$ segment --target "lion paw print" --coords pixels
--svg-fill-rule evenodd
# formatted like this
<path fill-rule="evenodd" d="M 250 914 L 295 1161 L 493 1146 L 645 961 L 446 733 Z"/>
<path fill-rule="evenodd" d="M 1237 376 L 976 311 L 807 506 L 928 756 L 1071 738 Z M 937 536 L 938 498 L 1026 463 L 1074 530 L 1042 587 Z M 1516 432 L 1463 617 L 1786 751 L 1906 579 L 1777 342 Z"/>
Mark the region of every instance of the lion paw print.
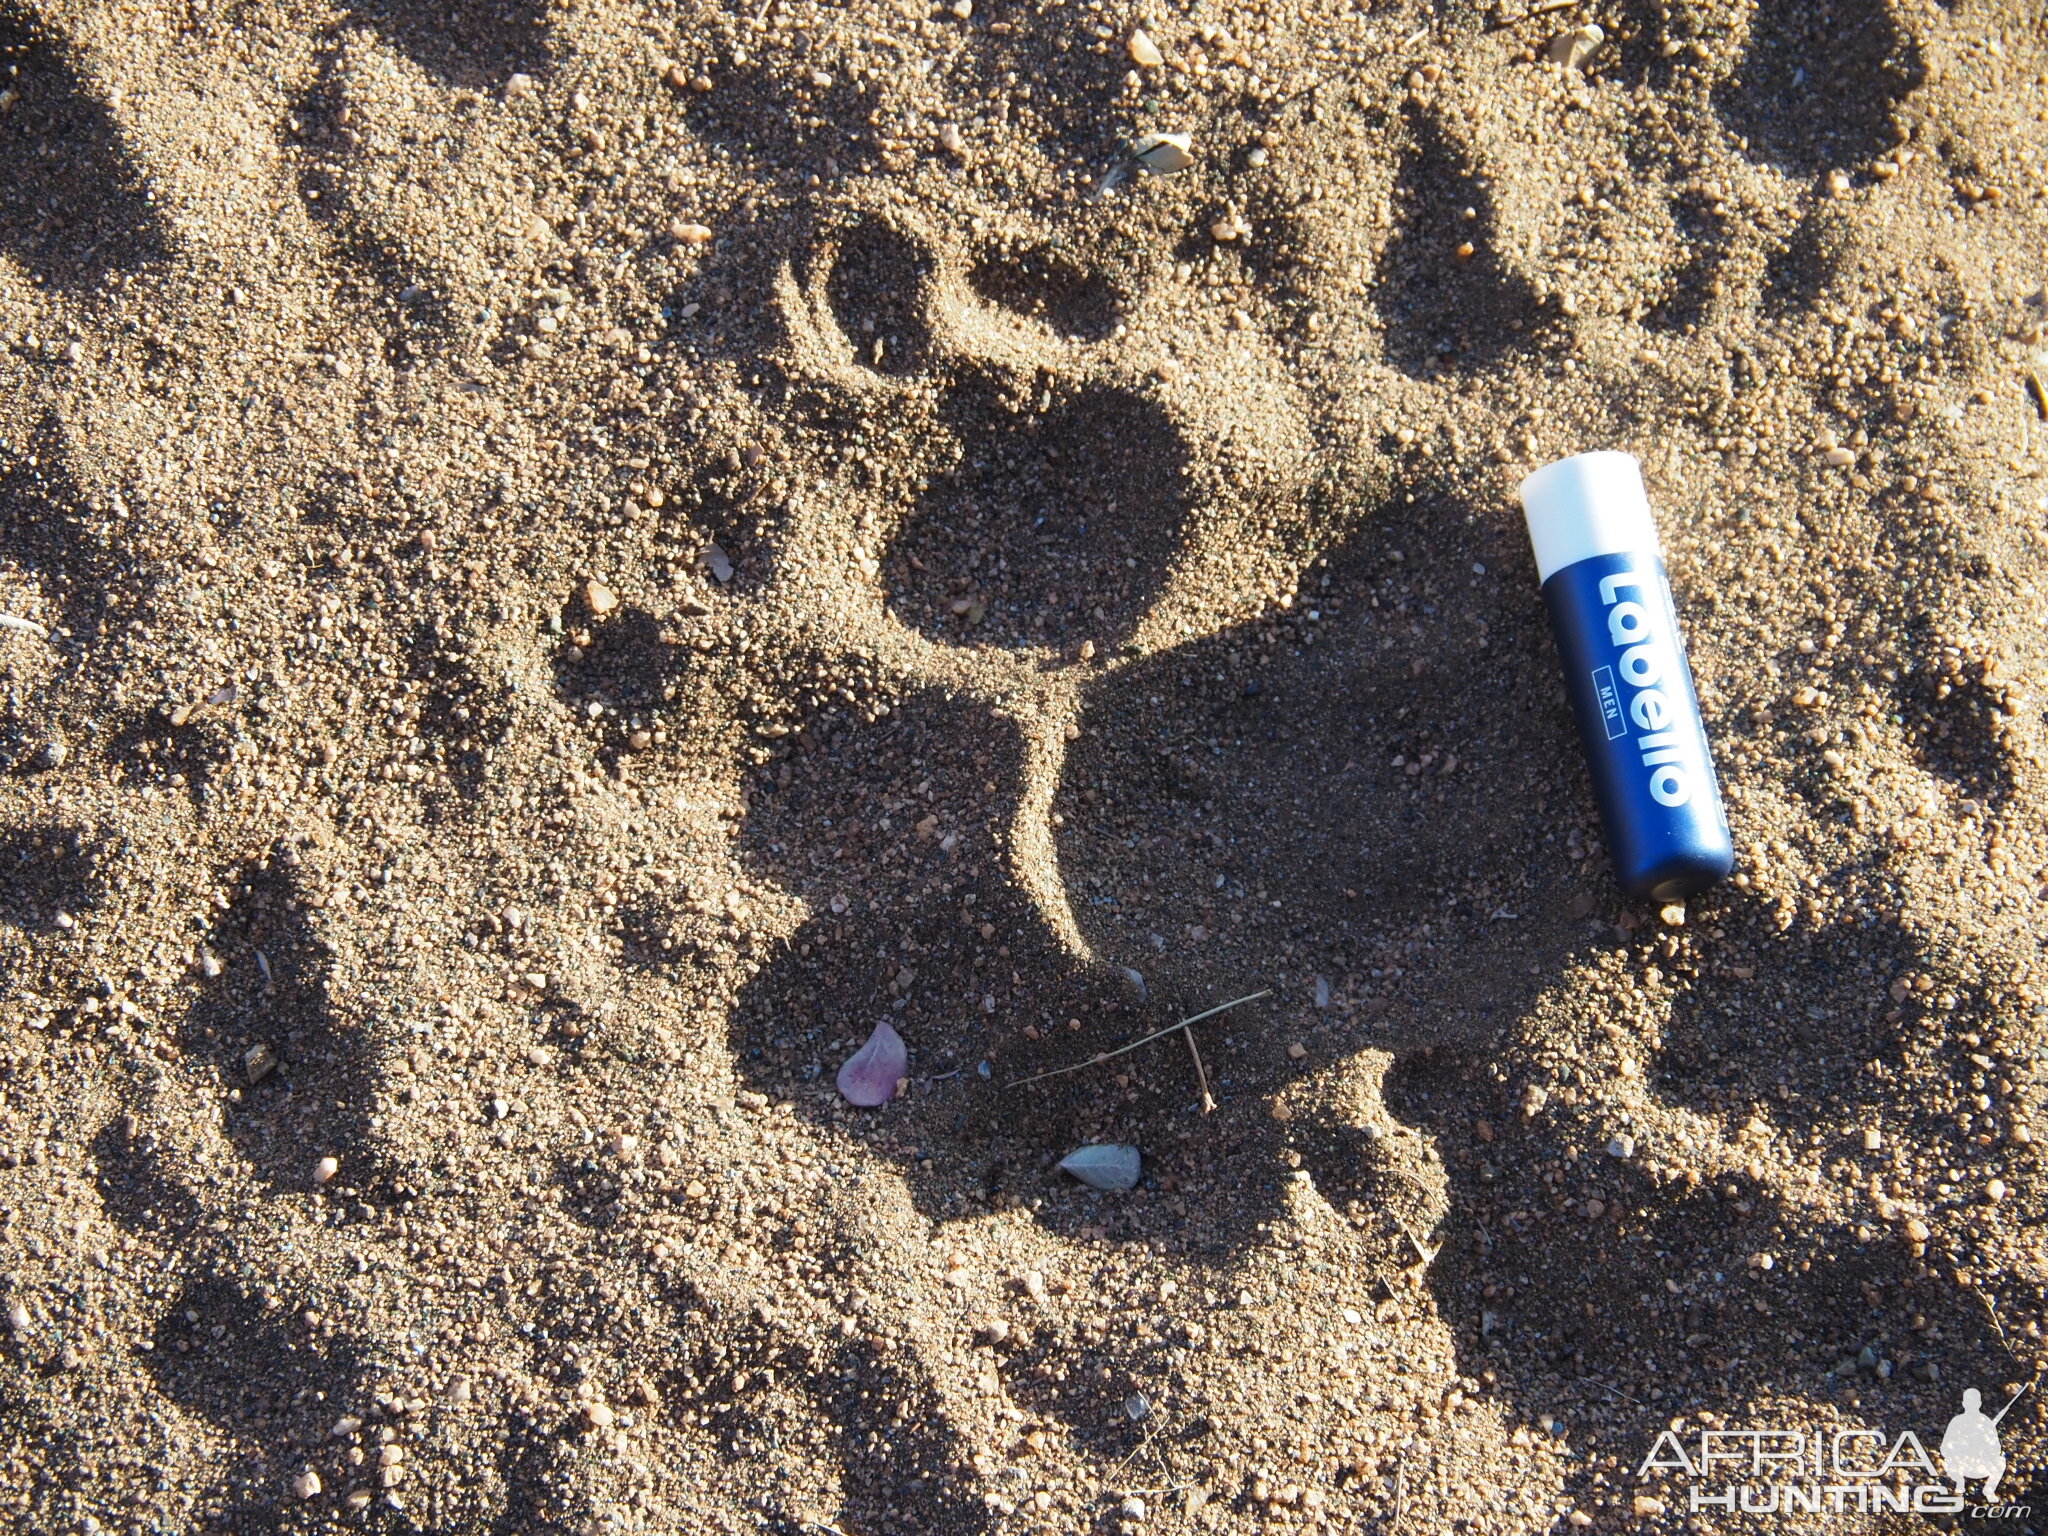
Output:
<path fill-rule="evenodd" d="M 927 1163 L 971 1157 L 993 1202 L 1032 1203 L 1053 1224 L 1088 1225 L 1093 1208 L 1047 1176 L 1049 1163 L 1081 1139 L 1136 1140 L 1156 1149 L 1163 1178 L 1201 1085 L 1181 1044 L 1020 1090 L 1004 1085 L 1088 1058 L 1176 1015 L 1267 986 L 1280 995 L 1211 1030 L 1206 1067 L 1225 1102 L 1255 1102 L 1369 1042 L 1392 1050 L 1488 1036 L 1517 1015 L 1568 947 L 1573 869 L 1560 848 L 1543 858 L 1556 797 L 1522 794 L 1526 764 L 1566 752 L 1533 619 L 1476 631 L 1468 614 L 1502 609 L 1496 551 L 1455 495 L 1404 504 L 1401 535 L 1263 526 L 1267 507 L 1307 498 L 1304 416 L 1292 399 L 1257 382 L 1182 380 L 1137 366 L 1122 318 L 1147 304 L 1143 272 L 1037 241 L 1027 226 L 963 241 L 902 210 L 850 210 L 782 284 L 798 392 L 816 429 L 843 445 L 842 507 L 791 528 L 787 570 L 839 561 L 849 588 L 789 672 L 828 682 L 840 657 L 878 659 L 903 682 L 886 711 L 811 707 L 756 784 L 741 856 L 810 912 L 747 990 L 730 1025 L 740 1070 L 758 1089 L 833 1113 L 832 1070 L 885 1017 L 911 1042 L 913 1090 L 896 1115 L 914 1194 L 938 1213 L 960 1214 L 958 1170 Z M 1232 447 L 1274 443 L 1266 476 L 1229 473 Z M 1525 946 L 1511 958 L 1491 941 L 1509 908 Z M 1295 563 L 1260 600 L 1277 554 Z M 1289 1055 L 1282 1032 L 1324 1039 Z"/>

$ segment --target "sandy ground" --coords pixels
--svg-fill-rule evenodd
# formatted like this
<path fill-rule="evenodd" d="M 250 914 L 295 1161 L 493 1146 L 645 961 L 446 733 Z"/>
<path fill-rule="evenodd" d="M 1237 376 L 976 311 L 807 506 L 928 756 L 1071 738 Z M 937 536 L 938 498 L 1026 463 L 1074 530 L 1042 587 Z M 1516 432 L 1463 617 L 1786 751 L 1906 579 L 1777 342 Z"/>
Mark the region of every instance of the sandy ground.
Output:
<path fill-rule="evenodd" d="M 711 6 L 45 2 L 0 9 L 0 612 L 0 729 L 0 1527 L 27 1532 L 1562 1532 L 1781 1524 L 1691 1510 L 1681 1474 L 1637 1471 L 1660 1431 L 1789 1426 L 1938 1438 L 1966 1385 L 2001 1405 L 2042 1361 L 2048 603 L 2048 39 L 2025 0 L 1445 5 L 1040 0 Z M 1733 882 L 1678 913 L 1620 903 L 1600 844 L 1512 491 L 1535 463 L 1597 445 L 1644 458 L 1741 849 Z M 880 1111 L 839 1101 L 836 1067 L 886 1017 L 910 1044 L 908 1092 Z M 1096 1195 L 1052 1167 L 1093 1139 L 1142 1148 L 1139 1188 Z M 2003 1422 L 2011 1494 L 2026 1499 L 2048 1410 L 2034 1391 Z M 1181 1038 L 1025 1085 L 1222 1000 L 1265 990 Z M 1192 136 L 1179 174 L 1132 171 L 1129 144 L 1155 130 Z M 1604 38 L 1572 68 L 1551 43 L 1592 22 Z"/>

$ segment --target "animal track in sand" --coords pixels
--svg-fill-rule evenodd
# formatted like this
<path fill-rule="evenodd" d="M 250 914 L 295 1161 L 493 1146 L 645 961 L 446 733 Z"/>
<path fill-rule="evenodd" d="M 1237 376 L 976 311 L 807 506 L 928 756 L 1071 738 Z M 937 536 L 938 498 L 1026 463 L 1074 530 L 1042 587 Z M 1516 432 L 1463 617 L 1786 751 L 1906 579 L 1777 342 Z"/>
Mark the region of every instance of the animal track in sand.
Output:
<path fill-rule="evenodd" d="M 1313 1286 L 1368 1282 L 1420 1304 L 1399 1325 L 1446 1342 L 1432 1371 L 1499 1373 L 1516 1412 L 1655 1357 L 1673 1394 L 1831 1391 L 1821 1348 L 1863 1326 L 1903 1341 L 1915 1312 L 1963 1337 L 1965 1294 L 1916 1275 L 1852 1187 L 1800 1182 L 1821 1155 L 1797 1139 L 1874 1113 L 1871 1063 L 1954 1049 L 1940 1023 L 1992 1011 L 1959 981 L 1955 1014 L 1885 1015 L 1877 966 L 1953 978 L 1975 962 L 1928 937 L 1888 895 L 1844 782 L 1757 658 L 1855 695 L 1790 647 L 1796 614 L 1708 606 L 1714 579 L 1781 536 L 1794 567 L 1831 536 L 1846 501 L 1793 461 L 1804 521 L 1706 522 L 1714 478 L 1674 510 L 1681 577 L 1721 689 L 1718 735 L 1752 801 L 1821 832 L 1757 862 L 1778 883 L 1692 917 L 1733 926 L 1782 901 L 1806 948 L 1761 981 L 1616 933 L 1506 492 L 1470 467 L 1523 434 L 1658 433 L 1696 466 L 1735 460 L 1817 300 L 1870 259 L 1869 212 L 1798 179 L 1881 148 L 1901 93 L 1825 121 L 1747 119 L 1731 59 L 1663 54 L 1692 14 L 1616 33 L 1624 80 L 1638 62 L 1673 78 L 1675 131 L 1698 165 L 1670 178 L 1577 110 L 1518 124 L 1522 95 L 1463 111 L 1456 70 L 1414 101 L 1393 78 L 1369 106 L 1335 84 L 1261 107 L 1258 178 L 1235 126 L 1200 135 L 1204 161 L 1119 207 L 1006 207 L 1001 190 L 915 197 L 846 186 L 888 95 L 854 81 L 823 40 L 698 96 L 650 80 L 630 111 L 826 180 L 780 228 L 813 230 L 785 291 L 732 207 L 670 189 L 627 210 L 645 239 L 578 270 L 563 234 L 629 200 L 569 119 L 571 45 L 526 6 L 439 40 L 424 13 L 364 4 L 296 79 L 309 132 L 286 154 L 287 193 L 342 210 L 323 228 L 378 301 L 365 309 L 362 441 L 336 446 L 408 492 L 358 492 L 269 529 L 236 499 L 150 515 L 244 572 L 332 531 L 390 561 L 303 579 L 347 599 L 377 647 L 294 652 L 318 698 L 245 674 L 289 666 L 252 647 L 234 661 L 247 692 L 176 724 L 143 691 L 157 659 L 129 627 L 183 623 L 186 592 L 128 580 L 123 537 L 90 501 L 110 473 L 58 425 L 9 472 L 0 582 L 78 635 L 77 651 L 9 651 L 10 784 L 34 790 L 26 730 L 87 690 L 130 689 L 107 740 L 73 744 L 80 769 L 106 767 L 110 799 L 1 844 L 0 939 L 57 952 L 53 912 L 134 925 L 180 974 L 201 941 L 228 971 L 165 994 L 186 1003 L 82 1098 L 99 1212 L 170 1281 L 107 1336 L 148 1339 L 112 1364 L 212 1457 L 209 1507 L 252 1527 L 276 1513 L 276 1444 L 259 1423 L 337 1456 L 308 1403 L 360 1407 L 416 1379 L 416 1361 L 475 1372 L 478 1446 L 430 1440 L 413 1456 L 420 1524 L 476 1530 L 511 1509 L 566 1527 L 645 1489 L 587 1450 L 572 1397 L 663 1355 L 648 1421 L 667 1444 L 763 1463 L 802 1444 L 822 1505 L 860 1529 L 910 1509 L 926 1523 L 974 1528 L 991 1480 L 972 1458 L 1015 1448 L 997 1405 L 1072 1434 L 1074 1463 L 1107 1472 L 1134 1445 L 1123 1390 L 1168 1379 L 1184 1394 L 1244 1388 L 1222 1353 L 1043 1322 L 1000 1349 L 957 1350 L 960 1318 L 902 1339 L 841 1332 L 854 1295 L 909 1317 L 942 1250 L 1000 1261 L 1026 1248 L 1078 1273 L 1104 1252 L 1138 1256 L 1185 1287 L 1261 1285 L 1263 1255 Z M 1853 746 L 1883 752 L 1891 782 L 1997 817 L 2025 808 L 2007 694 L 1944 655 L 1977 597 L 1928 528 L 1904 679 L 1876 687 Z M 624 484 L 503 486 L 484 471 L 513 428 L 437 369 L 495 357 L 492 389 L 546 412 L 601 401 L 551 456 L 687 465 L 652 532 L 620 513 Z M 63 221 L 8 226 L 18 257 L 58 289 L 108 257 L 146 279 L 163 245 L 90 249 L 87 230 L 131 212 L 112 113 L 79 117 L 64 154 L 112 170 L 99 208 L 56 183 Z M 1192 1007 L 1273 978 L 1284 995 L 1201 1035 L 1224 1111 L 1194 1113 L 1192 1070 L 1178 1041 L 1052 1085 L 1008 1090 Z M 1764 1247 L 1812 1260 L 1773 1273 L 1776 1325 L 1814 1342 L 1817 1370 L 1787 1387 L 1715 1346 L 1765 1282 L 1732 1266 Z M 757 1252 L 857 1256 L 780 1284 L 766 1321 L 753 1270 L 710 1249 L 657 1261 L 655 1218 L 673 1219 L 685 1179 L 717 1187 L 683 1211 L 704 1231 L 772 1233 Z M 878 1016 L 901 1021 L 916 1051 L 914 1093 L 856 1122 L 833 1102 L 831 1070 Z M 1121 59 L 1090 54 L 1048 117 L 1046 158 L 1113 154 Z M 1048 1170 L 1076 1139 L 1138 1139 L 1151 1178 L 1138 1197 L 1105 1201 Z M 398 542 L 397 506 L 480 560 L 502 554 L 506 578 L 446 630 L 428 608 L 462 601 L 451 562 Z M 254 773 L 274 773 L 333 867 L 293 871 L 258 813 L 237 823 Z M 577 1123 L 601 1096 L 647 1115 L 681 1169 L 633 1165 Z M 339 763 L 250 763 L 292 710 L 347 720 Z M 523 401 L 513 376 L 541 334 L 494 295 L 541 290 L 563 374 L 548 401 Z M 1972 331 L 1943 329 L 1897 359 L 1946 386 L 1970 376 Z M 1826 407 L 1882 435 L 1895 401 L 1843 365 Z M 172 826 L 154 857 L 199 888 L 133 891 L 129 826 Z M 962 74 L 988 86 L 1024 59 L 1025 43 L 962 28 Z M 1810 11 L 1747 45 L 1771 91 L 1788 88 Z M 731 730 L 690 747 L 628 746 L 635 714 Z M 625 573 L 604 620 L 562 601 L 599 561 Z M 1945 1110 L 1901 1106 L 1887 1133 L 1930 1145 L 1957 1139 Z M 1881 608 L 1883 577 L 1805 572 L 1848 607 Z M 440 164 L 488 159 L 488 194 L 442 202 Z M 801 683 L 827 676 L 889 712 L 792 703 Z M 1319 1351 L 1308 1292 L 1260 1337 Z M 473 86 L 519 67 L 541 77 L 534 99 L 485 105 Z M 1668 1127 L 1657 1156 L 1602 1160 L 1623 1124 Z M 680 255 L 659 231 L 686 211 L 719 225 L 719 241 Z M 603 308 L 624 256 L 656 272 L 616 314 Z M 1457 1212 L 1451 1247 L 1406 1279 L 1413 1244 Z M 307 1155 L 346 1142 L 345 1173 L 316 1198 Z M 617 323 L 662 359 L 572 339 Z M 1242 1410 L 1329 1433 L 1321 1404 Z M 1596 376 L 1601 405 L 1529 417 Z M 240 1052 L 279 1046 L 272 1078 L 250 1085 Z M 456 281 L 477 250 L 518 281 Z M 477 460 L 477 480 L 434 476 L 433 454 Z M 1248 236 L 1221 249 L 1207 231 L 1227 207 Z M 730 582 L 702 575 L 714 536 L 734 559 Z M 730 1166 L 687 1161 L 715 1125 Z M 913 451 L 882 453 L 875 429 L 914 428 Z M 1903 544 L 1918 504 L 1881 503 Z M 901 1428 L 873 1422 L 884 1393 L 905 1401 Z M 500 862 L 435 855 L 496 839 Z M 1604 313 L 1600 272 L 1635 271 Z M 573 166 L 532 199 L 517 176 Z M 546 1215 L 531 1234 L 504 1225 L 507 1208 Z M 1527 1124 L 1522 1093 L 1545 1085 L 1549 1107 Z"/>

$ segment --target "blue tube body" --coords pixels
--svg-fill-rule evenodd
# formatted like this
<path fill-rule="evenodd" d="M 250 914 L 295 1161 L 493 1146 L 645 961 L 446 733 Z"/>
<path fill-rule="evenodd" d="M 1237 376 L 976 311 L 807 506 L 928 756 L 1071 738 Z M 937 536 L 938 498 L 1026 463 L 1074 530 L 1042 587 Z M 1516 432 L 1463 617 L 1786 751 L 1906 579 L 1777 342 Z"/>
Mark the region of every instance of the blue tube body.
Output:
<path fill-rule="evenodd" d="M 1733 864 L 1733 847 L 1662 560 L 1652 553 L 1597 554 L 1555 571 L 1542 586 L 1618 882 L 1631 898 L 1673 901 L 1701 891 L 1727 875 Z"/>

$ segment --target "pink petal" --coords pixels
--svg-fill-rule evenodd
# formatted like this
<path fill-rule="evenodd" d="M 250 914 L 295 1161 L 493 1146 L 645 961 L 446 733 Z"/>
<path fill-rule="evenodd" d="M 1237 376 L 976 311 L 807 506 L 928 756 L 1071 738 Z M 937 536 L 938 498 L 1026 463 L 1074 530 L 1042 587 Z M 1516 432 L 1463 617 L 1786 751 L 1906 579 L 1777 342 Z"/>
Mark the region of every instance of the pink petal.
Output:
<path fill-rule="evenodd" d="M 898 1085 L 907 1073 L 907 1050 L 901 1037 L 886 1020 L 877 1025 L 869 1039 L 841 1068 L 837 1076 L 837 1087 L 844 1098 L 857 1106 L 874 1107 L 888 1103 L 897 1093 Z"/>

